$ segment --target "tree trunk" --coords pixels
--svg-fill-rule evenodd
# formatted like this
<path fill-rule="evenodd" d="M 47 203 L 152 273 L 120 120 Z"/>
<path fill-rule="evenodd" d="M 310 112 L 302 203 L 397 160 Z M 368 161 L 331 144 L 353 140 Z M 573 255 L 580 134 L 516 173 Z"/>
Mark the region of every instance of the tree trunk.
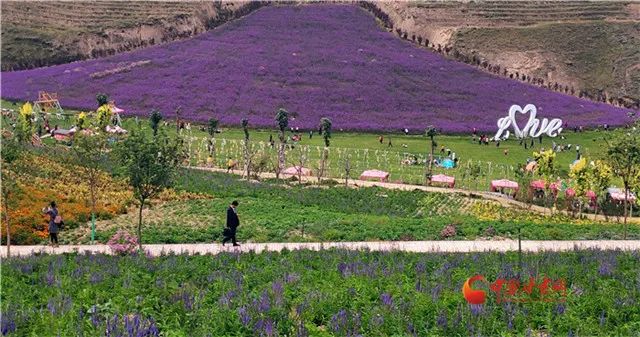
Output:
<path fill-rule="evenodd" d="M 245 170 L 246 179 L 249 180 L 250 178 L 250 165 L 251 167 L 249 152 L 249 140 L 246 138 L 245 137 L 244 144 L 244 150 Z"/>
<path fill-rule="evenodd" d="M 431 148 L 429 162 L 429 176 L 432 176 L 432 168 L 434 157 L 434 141 L 432 136 L 431 141 Z"/>
<path fill-rule="evenodd" d="M 280 140 L 280 145 L 278 151 L 278 170 L 276 170 L 276 177 L 278 180 L 279 176 L 280 172 L 284 171 L 285 162 L 285 143 L 284 132 L 282 129 L 279 136 Z"/>
<path fill-rule="evenodd" d="M 96 203 L 96 182 L 94 181 L 90 183 L 91 205 L 91 237 L 91 243 L 94 244 L 95 242 L 95 225 Z"/>
<path fill-rule="evenodd" d="M 318 184 L 320 184 L 323 176 L 324 176 L 324 174 L 326 162 L 328 155 L 328 147 L 324 147 L 322 155 L 320 171 L 318 175 Z"/>
<path fill-rule="evenodd" d="M 628 198 L 629 190 L 628 186 L 625 186 L 625 190 L 624 209 L 624 233 L 623 237 L 626 241 L 627 237 L 627 233 L 628 227 L 627 221 L 628 213 Z"/>
<path fill-rule="evenodd" d="M 215 138 L 216 137 L 212 136 L 211 149 L 211 154 L 213 162 L 214 167 L 217 166 L 216 163 L 216 155 L 215 142 Z"/>
<path fill-rule="evenodd" d="M 11 247 L 10 238 L 10 225 L 8 211 L 8 195 L 3 195 L 4 218 L 6 226 L 7 253 L 7 257 L 10 257 L 10 245 Z"/>
<path fill-rule="evenodd" d="M 142 214 L 144 203 L 144 199 L 142 200 L 140 200 L 139 217 L 138 226 L 137 230 L 139 246 L 139 250 L 142 251 L 142 239 L 141 235 L 142 219 Z"/>

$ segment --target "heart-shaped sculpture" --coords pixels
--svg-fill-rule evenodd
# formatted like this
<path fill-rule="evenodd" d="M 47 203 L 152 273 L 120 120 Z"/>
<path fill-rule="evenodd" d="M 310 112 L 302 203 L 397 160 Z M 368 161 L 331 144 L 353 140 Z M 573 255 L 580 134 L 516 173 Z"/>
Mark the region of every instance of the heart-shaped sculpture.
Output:
<path fill-rule="evenodd" d="M 551 137 L 556 137 L 562 130 L 562 120 L 558 119 L 553 119 L 550 121 L 545 117 L 541 121 L 536 118 L 537 112 L 536 106 L 532 104 L 528 104 L 523 108 L 518 105 L 512 105 L 507 116 L 499 119 L 497 125 L 499 129 L 494 138 L 494 140 L 500 140 L 504 131 L 504 139 L 508 138 L 510 134 L 507 129 L 512 125 L 517 138 L 524 138 L 528 136 L 536 138 L 545 133 Z M 525 114 L 529 114 L 528 120 L 524 128 L 520 129 L 517 123 L 516 117 L 516 113 Z"/>

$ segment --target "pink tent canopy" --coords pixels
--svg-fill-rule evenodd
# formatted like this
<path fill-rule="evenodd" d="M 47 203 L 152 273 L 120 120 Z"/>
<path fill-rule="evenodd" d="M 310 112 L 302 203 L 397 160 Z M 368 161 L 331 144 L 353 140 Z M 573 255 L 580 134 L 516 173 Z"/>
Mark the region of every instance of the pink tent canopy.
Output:
<path fill-rule="evenodd" d="M 442 183 L 448 185 L 449 187 L 453 188 L 455 184 L 455 179 L 454 177 L 441 174 L 439 174 L 431 177 L 431 182 L 434 183 Z"/>
<path fill-rule="evenodd" d="M 293 166 L 288 168 L 283 171 L 283 174 L 288 175 L 299 175 L 299 174 L 303 176 L 311 176 L 313 175 L 311 170 L 310 169 L 298 166 Z"/>
<path fill-rule="evenodd" d="M 624 190 L 617 188 L 609 188 L 607 191 L 612 200 L 620 201 L 624 201 L 625 199 L 625 194 Z M 636 195 L 631 192 L 630 191 L 627 197 L 627 200 L 632 203 L 636 201 Z"/>
<path fill-rule="evenodd" d="M 546 185 L 544 181 L 540 180 L 534 180 L 536 181 L 531 181 L 530 186 L 531 188 L 538 189 L 545 189 L 545 187 Z"/>
<path fill-rule="evenodd" d="M 387 172 L 378 170 L 365 170 L 360 176 L 360 180 L 378 180 L 382 182 L 387 182 L 390 174 Z"/>
<path fill-rule="evenodd" d="M 508 189 L 512 189 L 516 191 L 520 188 L 517 182 L 511 181 L 506 179 L 502 179 L 500 180 L 492 180 L 491 183 L 491 191 L 495 192 L 496 191 L 501 188 Z"/>

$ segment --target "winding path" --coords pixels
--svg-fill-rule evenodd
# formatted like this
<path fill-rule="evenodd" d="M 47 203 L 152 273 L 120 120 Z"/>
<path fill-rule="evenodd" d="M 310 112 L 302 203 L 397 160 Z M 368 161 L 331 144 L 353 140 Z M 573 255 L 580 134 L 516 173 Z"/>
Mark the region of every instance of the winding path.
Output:
<path fill-rule="evenodd" d="M 319 250 L 335 248 L 342 249 L 380 251 L 399 251 L 423 253 L 436 252 L 443 252 L 454 253 L 496 251 L 501 252 L 518 251 L 518 240 L 503 240 L 501 241 L 388 241 L 354 242 L 295 243 L 250 243 L 242 244 L 239 248 L 228 245 L 224 247 L 219 243 L 181 244 L 151 244 L 143 246 L 151 255 L 155 256 L 172 253 L 179 254 L 217 254 L 221 252 L 241 252 L 245 253 L 254 252 L 275 251 L 304 249 Z M 640 250 L 640 240 L 588 240 L 566 241 L 532 241 L 528 240 L 521 242 L 523 252 L 556 251 L 570 251 L 576 249 L 628 250 Z M 42 253 L 49 254 L 57 254 L 77 252 L 82 253 L 86 252 L 111 254 L 111 249 L 106 245 L 66 245 L 55 248 L 47 246 L 11 246 L 11 256 L 25 256 Z M 0 251 L 0 256 L 6 257 L 6 246 L 1 246 Z"/>

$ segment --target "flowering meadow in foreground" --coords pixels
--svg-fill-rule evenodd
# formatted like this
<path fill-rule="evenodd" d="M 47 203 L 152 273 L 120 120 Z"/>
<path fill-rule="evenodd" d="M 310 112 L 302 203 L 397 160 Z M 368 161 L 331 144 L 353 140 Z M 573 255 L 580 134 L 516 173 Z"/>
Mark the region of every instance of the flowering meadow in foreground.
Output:
<path fill-rule="evenodd" d="M 293 127 L 316 128 L 320 117 L 330 117 L 335 129 L 356 130 L 399 130 L 406 127 L 413 131 L 422 131 L 429 123 L 448 132 L 466 132 L 475 127 L 486 131 L 495 130 L 496 119 L 505 115 L 512 104 L 536 104 L 540 118 L 563 118 L 570 126 L 603 124 L 618 125 L 625 123 L 626 110 L 569 96 L 485 73 L 471 66 L 450 60 L 401 40 L 378 27 L 373 17 L 356 5 L 318 4 L 299 6 L 269 6 L 238 20 L 193 38 L 99 59 L 37 69 L 2 73 L 3 99 L 34 100 L 40 89 L 60 93 L 62 106 L 95 110 L 95 94 L 106 91 L 129 114 L 146 116 L 156 107 L 168 117 L 180 105 L 185 118 L 202 122 L 214 116 L 227 125 L 239 125 L 242 117 L 248 117 L 253 126 L 274 126 L 273 117 L 277 107 L 284 107 L 296 115 Z"/>
<path fill-rule="evenodd" d="M 536 289 L 528 302 L 498 302 L 485 285 L 473 285 L 488 291 L 487 303 L 470 307 L 462 296 L 461 289 L 466 279 L 480 273 L 490 280 L 515 278 L 519 270 L 517 254 L 485 253 L 463 254 L 425 254 L 331 250 L 327 251 L 285 251 L 281 253 L 244 254 L 226 253 L 215 256 L 170 255 L 161 257 L 93 255 L 30 256 L 3 260 L 2 333 L 9 336 L 395 336 L 636 336 L 640 330 L 640 252 L 576 251 L 561 253 L 525 254 L 522 259 L 522 280 L 547 278 L 565 280 L 566 298 L 552 301 L 537 301 Z"/>

